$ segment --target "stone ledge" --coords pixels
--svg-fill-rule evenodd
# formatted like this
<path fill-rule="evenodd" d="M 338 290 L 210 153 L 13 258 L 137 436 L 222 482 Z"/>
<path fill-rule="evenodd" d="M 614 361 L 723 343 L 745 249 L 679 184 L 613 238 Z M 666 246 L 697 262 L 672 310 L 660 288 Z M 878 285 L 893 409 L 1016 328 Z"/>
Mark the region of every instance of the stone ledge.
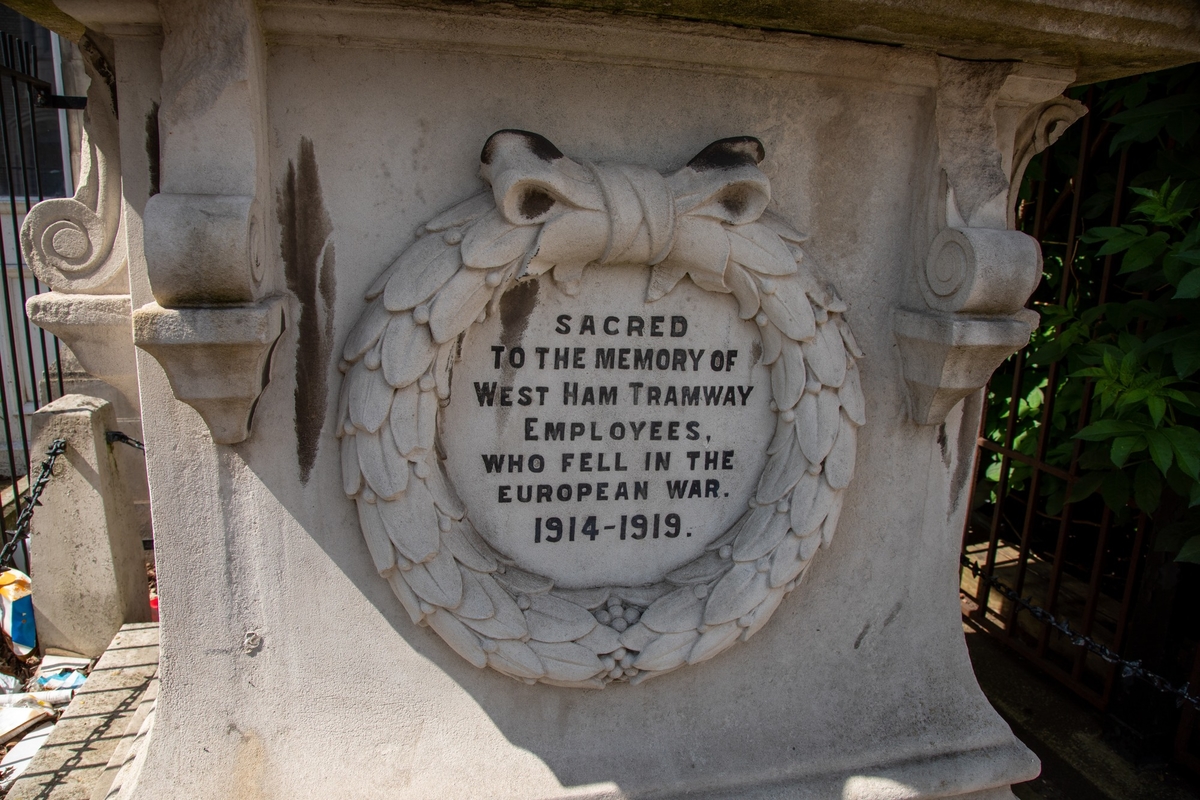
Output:
<path fill-rule="evenodd" d="M 159 627 L 157 623 L 131 623 L 123 626 L 92 670 L 86 682 L 64 712 L 46 743 L 33 759 L 29 767 L 8 793 L 7 800 L 88 800 L 95 784 L 102 777 L 145 693 L 157 673 L 159 656 Z"/>

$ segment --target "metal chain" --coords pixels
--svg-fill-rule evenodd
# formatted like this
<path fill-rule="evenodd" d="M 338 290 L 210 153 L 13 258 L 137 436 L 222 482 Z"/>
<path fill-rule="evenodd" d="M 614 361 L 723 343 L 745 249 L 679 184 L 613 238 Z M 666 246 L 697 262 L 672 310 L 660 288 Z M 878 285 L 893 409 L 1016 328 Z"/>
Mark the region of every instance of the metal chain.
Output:
<path fill-rule="evenodd" d="M 40 465 L 40 471 L 29 491 L 26 501 L 17 518 L 12 537 L 0 551 L 0 568 L 6 568 L 11 565 L 11 561 L 19 544 L 27 538 L 29 533 L 29 526 L 35 507 L 40 505 L 39 498 L 52 475 L 52 471 L 57 458 L 65 452 L 68 443 L 63 439 L 54 439 L 46 453 L 46 456 Z"/>
<path fill-rule="evenodd" d="M 135 439 L 120 431 L 108 431 L 105 435 L 107 443 L 111 444 L 115 442 L 123 443 L 131 446 L 141 451 L 145 452 L 145 447 L 144 443 Z"/>
<path fill-rule="evenodd" d="M 1177 687 L 1164 678 L 1143 668 L 1139 660 L 1124 660 L 1117 653 L 1106 646 L 1073 630 L 1064 619 L 1058 620 L 1047 610 L 1034 604 L 1030 598 L 1024 598 L 993 575 L 989 575 L 965 555 L 960 555 L 961 564 L 977 578 L 983 581 L 1022 609 L 1027 611 L 1036 619 L 1050 626 L 1067 637 L 1071 643 L 1094 653 L 1107 662 L 1118 666 L 1123 678 L 1139 678 L 1160 692 L 1175 695 L 1177 707 L 1187 702 L 1195 709 L 1200 710 L 1200 697 L 1190 693 L 1190 686 L 1187 682 Z"/>

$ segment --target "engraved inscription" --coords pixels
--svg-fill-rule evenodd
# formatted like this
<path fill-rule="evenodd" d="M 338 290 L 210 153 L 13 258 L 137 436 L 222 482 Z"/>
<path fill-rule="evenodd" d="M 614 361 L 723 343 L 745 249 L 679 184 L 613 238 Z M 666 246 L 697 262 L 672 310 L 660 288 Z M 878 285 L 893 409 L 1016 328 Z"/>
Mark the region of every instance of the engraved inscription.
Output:
<path fill-rule="evenodd" d="M 769 371 L 758 363 L 761 346 L 755 324 L 738 319 L 734 299 L 685 284 L 654 304 L 644 303 L 645 270 L 609 268 L 590 272 L 579 294 L 570 298 L 543 280 L 530 291 L 528 282 L 515 287 L 522 317 L 515 320 L 503 301 L 501 313 L 467 331 L 453 376 L 452 401 L 443 414 L 448 470 L 482 536 L 525 568 L 547 576 L 563 587 L 645 584 L 697 557 L 743 513 L 762 467 L 773 427 Z"/>

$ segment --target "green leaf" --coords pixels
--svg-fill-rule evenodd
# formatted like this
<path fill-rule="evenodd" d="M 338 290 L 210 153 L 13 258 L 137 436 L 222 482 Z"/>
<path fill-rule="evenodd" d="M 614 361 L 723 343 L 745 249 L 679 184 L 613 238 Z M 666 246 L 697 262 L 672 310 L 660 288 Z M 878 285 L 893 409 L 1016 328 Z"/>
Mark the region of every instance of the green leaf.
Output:
<path fill-rule="evenodd" d="M 1157 257 L 1167 250 L 1169 243 L 1169 234 L 1163 231 L 1159 231 L 1130 246 L 1122 259 L 1121 273 L 1127 273 L 1141 270 L 1153 264 Z"/>
<path fill-rule="evenodd" d="M 1177 290 L 1172 299 L 1194 299 L 1200 296 L 1200 269 L 1194 269 L 1185 275 L 1179 283 Z"/>
<path fill-rule="evenodd" d="M 1192 537 L 1186 541 L 1180 549 L 1175 559 L 1176 562 L 1196 563 L 1200 563 L 1200 535 Z"/>
<path fill-rule="evenodd" d="M 1177 425 L 1163 429 L 1162 433 L 1169 438 L 1179 466 L 1184 473 L 1194 480 L 1200 480 L 1200 432 L 1185 426 Z"/>
<path fill-rule="evenodd" d="M 1151 458 L 1154 463 L 1165 476 L 1174 460 L 1174 452 L 1169 438 L 1160 431 L 1149 431 L 1145 434 Z"/>
<path fill-rule="evenodd" d="M 1157 508 L 1161 499 L 1162 483 L 1161 475 L 1150 462 L 1144 462 L 1136 469 L 1134 486 L 1135 500 L 1140 510 L 1152 515 Z"/>
<path fill-rule="evenodd" d="M 1117 511 L 1126 505 L 1129 495 L 1129 482 L 1125 473 L 1119 470 L 1113 470 L 1106 474 L 1100 488 L 1100 492 L 1106 503 L 1112 510 Z"/>
<path fill-rule="evenodd" d="M 1072 437 L 1088 441 L 1101 441 L 1120 436 L 1133 436 L 1141 433 L 1145 430 L 1144 426 L 1128 421 L 1105 419 L 1093 423 L 1087 426 Z"/>
<path fill-rule="evenodd" d="M 1110 457 L 1114 465 L 1121 468 L 1125 464 L 1129 457 L 1132 453 L 1146 448 L 1146 441 L 1144 437 L 1140 436 L 1122 436 L 1114 439 L 1111 448 Z"/>

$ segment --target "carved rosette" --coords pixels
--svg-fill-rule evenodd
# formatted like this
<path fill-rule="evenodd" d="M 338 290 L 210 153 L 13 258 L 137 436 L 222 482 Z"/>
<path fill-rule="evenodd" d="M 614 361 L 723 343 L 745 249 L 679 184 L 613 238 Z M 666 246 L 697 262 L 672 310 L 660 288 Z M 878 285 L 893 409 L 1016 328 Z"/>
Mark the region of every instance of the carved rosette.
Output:
<path fill-rule="evenodd" d="M 766 210 L 771 187 L 759 168 L 763 145 L 751 138 L 722 140 L 705 149 L 685 167 L 667 177 L 641 166 L 581 163 L 566 158 L 540 135 L 503 130 L 490 138 L 482 153 L 482 176 L 492 187 L 438 216 L 366 293 L 367 307 L 345 345 L 339 415 L 344 490 L 355 502 L 370 555 L 415 623 L 430 626 L 467 661 L 527 682 L 597 689 L 616 681 L 635 683 L 714 656 L 757 632 L 802 579 L 819 546 L 830 544 L 853 471 L 857 429 L 866 419 L 855 358 L 862 356 L 842 315 L 847 306 L 819 280 L 800 247 L 805 238 Z M 755 319 L 770 372 L 776 431 L 748 509 L 703 555 L 652 585 L 561 590 L 550 579 L 522 569 L 478 535 L 439 458 L 439 409 L 450 400 L 451 376 L 460 334 L 495 312 L 505 291 L 526 277 L 549 273 L 564 293 L 576 293 L 584 270 L 611 264 L 643 264 L 649 267 L 647 302 L 663 298 L 686 276 L 706 291 L 733 294 L 743 319 Z"/>

